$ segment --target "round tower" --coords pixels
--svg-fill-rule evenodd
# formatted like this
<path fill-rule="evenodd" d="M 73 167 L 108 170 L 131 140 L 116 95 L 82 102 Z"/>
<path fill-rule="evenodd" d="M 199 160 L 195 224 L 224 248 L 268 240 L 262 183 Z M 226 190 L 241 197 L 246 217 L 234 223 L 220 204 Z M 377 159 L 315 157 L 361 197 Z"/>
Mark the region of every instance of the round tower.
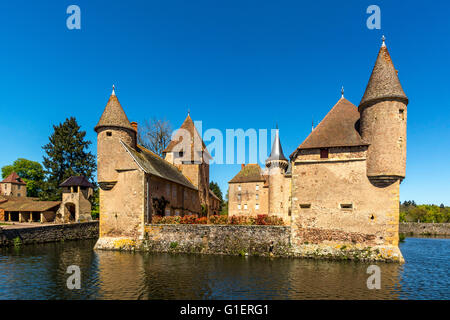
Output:
<path fill-rule="evenodd" d="M 269 215 L 283 215 L 288 208 L 284 208 L 285 204 L 284 197 L 284 193 L 289 192 L 285 186 L 285 174 L 287 167 L 288 169 L 289 162 L 283 153 L 279 136 L 279 131 L 277 126 L 274 141 L 272 147 L 270 156 L 266 159 L 266 166 L 268 169 L 268 175 L 269 189 L 268 193 L 269 197 Z"/>
<path fill-rule="evenodd" d="M 400 179 L 400 182 L 405 177 L 406 155 L 406 129 L 407 109 L 408 99 L 405 94 L 399 81 L 398 76 L 386 46 L 383 38 L 383 42 L 381 47 L 367 87 L 358 109 L 360 113 L 360 132 L 363 140 L 369 144 L 367 159 L 367 176 L 373 184 L 381 187 L 389 185 Z"/>
<path fill-rule="evenodd" d="M 136 149 L 137 132 L 130 123 L 117 97 L 113 85 L 113 90 L 102 115 L 98 123 L 94 129 L 97 133 L 97 180 L 102 188 L 112 187 L 117 179 L 118 174 L 116 170 L 118 164 L 117 162 L 124 150 L 120 143 L 125 143 L 131 147 Z"/>

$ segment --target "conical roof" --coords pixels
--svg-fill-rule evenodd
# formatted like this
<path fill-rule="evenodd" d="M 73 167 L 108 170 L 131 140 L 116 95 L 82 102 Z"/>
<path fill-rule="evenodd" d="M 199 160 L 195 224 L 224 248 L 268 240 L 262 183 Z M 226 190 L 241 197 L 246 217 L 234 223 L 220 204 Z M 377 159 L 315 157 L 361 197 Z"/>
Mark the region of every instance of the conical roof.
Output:
<path fill-rule="evenodd" d="M 93 130 L 97 130 L 102 127 L 119 127 L 134 130 L 129 121 L 118 99 L 113 90 L 113 92 L 110 97 L 105 108 L 103 113 L 98 123 Z"/>
<path fill-rule="evenodd" d="M 279 136 L 279 130 L 277 127 L 276 131 L 274 141 L 272 145 L 271 153 L 269 157 L 267 158 L 266 163 L 267 161 L 278 160 L 283 160 L 288 161 L 284 155 L 283 152 Z"/>
<path fill-rule="evenodd" d="M 356 106 L 346 99 L 345 98 L 341 98 L 318 125 L 309 135 L 291 156 L 291 159 L 296 153 L 298 149 L 309 149 L 335 147 L 358 146 L 367 144 L 363 142 L 358 131 L 357 131 L 356 126 L 360 116 Z"/>
<path fill-rule="evenodd" d="M 363 97 L 360 103 L 360 107 L 377 100 L 386 99 L 400 99 L 408 103 L 408 99 L 403 90 L 398 77 L 397 72 L 395 69 L 387 48 L 384 42 L 379 51 L 377 59 Z"/>

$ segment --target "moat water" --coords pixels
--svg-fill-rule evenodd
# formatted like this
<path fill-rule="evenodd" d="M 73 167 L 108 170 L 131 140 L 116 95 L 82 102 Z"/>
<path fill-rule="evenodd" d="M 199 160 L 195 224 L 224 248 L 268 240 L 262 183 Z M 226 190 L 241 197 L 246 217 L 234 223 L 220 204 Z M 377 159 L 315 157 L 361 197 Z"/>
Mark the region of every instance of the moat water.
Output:
<path fill-rule="evenodd" d="M 370 275 L 366 273 L 369 263 L 325 261 L 321 260 L 221 256 L 160 254 L 93 251 L 94 241 L 80 241 L 27 246 L 16 248 L 0 248 L 0 299 L 450 299 L 450 239 L 434 238 L 408 238 L 400 246 L 406 261 L 404 265 L 377 263 L 381 270 L 381 289 L 368 290 L 366 282 Z M 79 265 L 81 272 L 81 289 L 68 290 L 66 283 L 69 275 L 66 268 L 71 265 Z"/>

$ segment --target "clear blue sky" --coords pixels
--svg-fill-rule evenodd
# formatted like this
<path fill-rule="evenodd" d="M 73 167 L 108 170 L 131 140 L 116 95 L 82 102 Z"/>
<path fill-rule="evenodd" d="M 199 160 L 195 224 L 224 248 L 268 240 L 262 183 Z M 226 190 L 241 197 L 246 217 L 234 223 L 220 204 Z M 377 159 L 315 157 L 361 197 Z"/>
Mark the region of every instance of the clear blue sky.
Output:
<path fill-rule="evenodd" d="M 433 203 L 450 205 L 449 131 L 450 101 L 449 93 L 450 55 L 450 24 L 448 20 L 450 5 L 448 1 L 310 1 L 212 1 L 90 1 L 3 1 L 0 5 L 0 37 L 2 44 L 0 52 L 0 128 L 1 136 L 0 167 L 12 163 L 18 156 L 42 162 L 42 146 L 47 142 L 53 125 L 64 121 L 66 117 L 74 116 L 93 142 L 92 151 L 96 150 L 96 135 L 93 129 L 101 114 L 114 84 L 117 88 L 117 94 L 130 120 L 140 122 L 151 117 L 165 118 L 178 128 L 190 108 L 193 120 L 203 120 L 204 129 L 251 128 L 272 128 L 278 122 L 284 150 L 287 156 L 302 142 L 311 130 L 311 119 L 321 120 L 339 98 L 341 85 L 345 86 L 345 97 L 357 105 L 363 94 L 379 49 L 381 35 L 386 34 L 386 41 L 404 89 L 410 100 L 408 107 L 408 142 L 407 176 L 401 186 L 401 200 L 413 199 L 419 203 Z M 219 182 L 225 194 L 228 180 L 240 169 L 238 165 L 212 165 L 210 179 Z M 381 7 L 381 30 L 369 30 L 366 26 L 366 7 L 375 3 Z M 71 3 L 81 7 L 81 30 L 67 30 L 66 25 L 66 9 Z"/>

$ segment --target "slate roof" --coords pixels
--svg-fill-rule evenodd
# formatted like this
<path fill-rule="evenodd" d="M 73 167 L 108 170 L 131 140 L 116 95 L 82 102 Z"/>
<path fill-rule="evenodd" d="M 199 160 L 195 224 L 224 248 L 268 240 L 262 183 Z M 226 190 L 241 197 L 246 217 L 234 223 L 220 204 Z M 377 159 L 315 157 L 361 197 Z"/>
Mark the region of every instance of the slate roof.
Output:
<path fill-rule="evenodd" d="M 39 201 L 35 198 L 19 197 L 4 197 L 7 198 L 7 202 L 0 203 L 0 209 L 4 209 L 5 211 L 14 212 L 44 212 L 49 210 L 54 209 L 60 205 L 61 201 Z"/>
<path fill-rule="evenodd" d="M 93 130 L 98 131 L 99 128 L 104 127 L 117 127 L 129 129 L 134 131 L 134 129 L 131 125 L 117 97 L 113 92 L 110 97 L 105 108 L 101 117 L 98 123 Z"/>
<path fill-rule="evenodd" d="M 267 158 L 266 163 L 267 161 L 276 160 L 284 160 L 288 161 L 284 155 L 281 144 L 279 135 L 279 131 L 278 128 L 277 128 L 273 144 L 272 145 L 271 153 L 269 157 Z"/>
<path fill-rule="evenodd" d="M 333 147 L 338 147 L 355 146 L 368 145 L 362 139 L 356 127 L 360 117 L 357 107 L 345 98 L 341 98 L 314 130 L 309 135 L 304 141 L 291 155 L 291 160 L 296 154 L 297 150 L 302 149 L 309 149 Z"/>
<path fill-rule="evenodd" d="M 241 168 L 240 172 L 229 181 L 229 183 L 236 183 L 257 182 L 265 182 L 266 179 L 263 176 L 261 167 L 257 164 L 248 164 Z"/>
<path fill-rule="evenodd" d="M 387 98 L 400 99 L 408 103 L 408 99 L 405 94 L 400 83 L 398 76 L 388 51 L 387 47 L 384 44 L 380 49 L 370 78 L 362 99 L 360 103 L 360 107 L 375 101 Z"/>
<path fill-rule="evenodd" d="M 87 180 L 84 176 L 71 176 L 59 185 L 61 187 L 65 187 L 78 186 L 85 187 L 94 188 L 94 185 Z"/>
<path fill-rule="evenodd" d="M 182 124 L 180 128 L 181 129 L 185 130 L 189 133 L 191 140 L 189 144 L 191 155 L 190 160 L 196 160 L 196 156 L 195 158 L 193 153 L 201 151 L 206 152 L 206 156 L 212 159 L 207 149 L 205 144 L 197 130 L 192 119 L 189 114 L 188 115 Z M 175 146 L 176 146 L 183 141 L 183 134 L 180 130 L 175 136 L 176 140 L 172 140 L 163 152 L 165 153 L 174 151 Z M 182 151 L 187 152 L 186 149 Z"/>
<path fill-rule="evenodd" d="M 125 143 L 123 141 L 122 143 L 125 148 L 131 155 L 138 165 L 147 173 L 179 184 L 195 190 L 198 190 L 181 172 L 178 168 L 168 162 L 157 155 L 141 146 L 138 146 L 134 149 Z"/>
<path fill-rule="evenodd" d="M 22 185 L 26 185 L 26 184 L 20 177 L 16 172 L 12 172 L 11 174 L 6 177 L 3 181 L 0 182 L 5 183 L 10 183 Z"/>

